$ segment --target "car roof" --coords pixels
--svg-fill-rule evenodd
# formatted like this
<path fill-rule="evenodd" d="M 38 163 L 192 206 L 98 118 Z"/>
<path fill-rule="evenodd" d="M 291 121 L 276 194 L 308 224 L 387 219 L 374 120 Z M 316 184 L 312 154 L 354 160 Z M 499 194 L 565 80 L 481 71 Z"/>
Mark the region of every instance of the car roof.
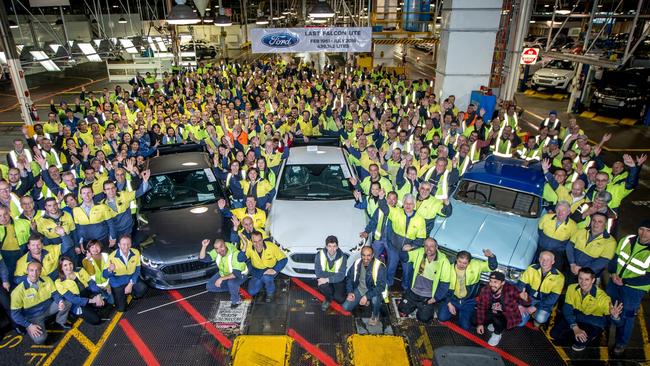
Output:
<path fill-rule="evenodd" d="M 288 160 L 286 165 L 320 164 L 347 164 L 343 152 L 343 151 L 340 147 L 326 146 L 302 146 L 291 148 Z"/>
<path fill-rule="evenodd" d="M 185 152 L 183 153 L 164 155 L 152 158 L 149 161 L 149 168 L 151 171 L 152 175 L 183 171 L 194 171 L 200 169 L 210 168 L 208 156 L 205 152 Z"/>
<path fill-rule="evenodd" d="M 499 157 L 492 155 L 485 160 L 477 163 L 470 167 L 463 176 L 463 179 L 486 183 L 536 195 L 537 196 L 542 196 L 543 187 L 545 183 L 545 179 L 540 164 L 536 163 L 526 166 L 524 161 L 519 159 Z"/>

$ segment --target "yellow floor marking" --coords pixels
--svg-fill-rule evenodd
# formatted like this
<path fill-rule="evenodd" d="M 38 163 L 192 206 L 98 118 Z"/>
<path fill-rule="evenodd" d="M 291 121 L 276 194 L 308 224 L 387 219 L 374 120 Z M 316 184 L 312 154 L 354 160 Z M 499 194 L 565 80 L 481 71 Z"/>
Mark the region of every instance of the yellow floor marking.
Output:
<path fill-rule="evenodd" d="M 90 352 L 90 354 L 82 366 L 87 366 L 91 365 L 94 361 L 99 352 L 108 338 L 112 333 L 115 327 L 121 318 L 123 314 L 122 312 L 117 312 L 116 314 L 108 325 L 104 332 L 98 341 L 96 345 L 96 349 Z"/>
<path fill-rule="evenodd" d="M 620 120 L 619 124 L 623 125 L 632 126 L 637 123 L 637 119 L 628 118 L 624 118 Z"/>
<path fill-rule="evenodd" d="M 51 345 L 41 345 L 35 344 L 30 346 L 32 347 L 30 348 L 52 348 L 55 346 Z"/>
<path fill-rule="evenodd" d="M 614 118 L 607 117 L 601 116 L 597 116 L 591 119 L 594 121 L 608 124 L 615 124 L 619 122 L 619 120 Z"/>
<path fill-rule="evenodd" d="M 589 118 L 590 119 L 595 117 L 596 115 L 596 113 L 595 112 L 585 111 L 578 116 L 585 118 Z"/>
<path fill-rule="evenodd" d="M 556 351 L 564 361 L 568 361 L 571 359 L 570 358 L 561 346 L 556 346 L 552 340 L 552 338 L 550 335 L 551 325 L 554 324 L 554 321 L 557 315 L 557 310 L 558 309 L 554 308 L 549 319 L 547 323 L 548 325 L 543 332 Z"/>
<path fill-rule="evenodd" d="M 524 93 L 524 95 L 528 95 L 530 96 L 535 94 L 536 92 L 534 90 L 530 89 L 528 91 L 527 89 Z"/>
<path fill-rule="evenodd" d="M 77 329 L 71 330 L 72 334 L 73 332 L 73 337 L 75 337 L 79 342 L 81 344 L 90 352 L 94 351 L 96 348 L 96 346 L 87 336 Z"/>
<path fill-rule="evenodd" d="M 54 361 L 73 335 L 74 334 L 72 330 L 76 330 L 80 325 L 83 319 L 78 319 L 74 324 L 71 330 L 67 332 L 64 336 L 59 342 L 54 350 L 52 351 L 43 364 L 43 366 L 50 366 Z"/>
<path fill-rule="evenodd" d="M 553 99 L 557 100 L 561 100 L 566 99 L 567 96 L 564 94 L 554 94 L 550 97 Z"/>

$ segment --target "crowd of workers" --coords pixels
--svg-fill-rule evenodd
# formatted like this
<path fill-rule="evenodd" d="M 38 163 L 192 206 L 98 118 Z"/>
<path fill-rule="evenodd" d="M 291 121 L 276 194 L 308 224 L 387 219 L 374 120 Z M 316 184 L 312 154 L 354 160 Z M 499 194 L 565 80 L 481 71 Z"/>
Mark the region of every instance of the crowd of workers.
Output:
<path fill-rule="evenodd" d="M 536 325 L 545 324 L 557 303 L 563 303 L 551 334 L 558 342 L 567 338 L 579 352 L 611 323 L 617 326 L 615 351 L 621 353 L 629 341 L 640 300 L 650 287 L 650 221 L 643 221 L 635 235 L 615 238 L 621 202 L 635 187 L 646 156 L 627 156 L 608 167 L 599 155 L 609 135 L 593 146 L 573 118 L 561 123 L 553 110 L 533 133 L 524 133 L 514 104 L 500 103 L 491 117 L 472 104 L 460 111 L 453 96 L 438 101 L 428 80 L 412 80 L 385 69 L 365 70 L 328 65 L 320 70 L 309 64 L 272 59 L 245 64 L 204 64 L 161 79 L 134 79 L 130 92 L 119 87 L 96 95 L 83 89 L 76 103 L 53 105 L 47 119 L 24 131 L 25 139 L 16 139 L 1 169 L 0 196 L 2 304 L 17 330 L 26 331 L 37 344 L 47 340 L 45 319 L 54 315 L 60 327 L 68 327 L 68 317 L 81 317 L 93 325 L 102 322 L 102 310 L 111 305 L 125 312 L 128 295 L 141 298 L 148 287 L 140 278 L 140 253 L 132 239 L 136 224 L 137 199 L 150 189 L 146 161 L 165 145 L 194 143 L 203 145 L 213 159 L 215 171 L 229 195 L 217 203 L 225 216 L 233 219 L 231 238 L 202 241 L 199 258 L 216 264 L 219 272 L 206 282 L 208 291 L 230 293 L 233 308 L 241 302 L 239 289 L 246 280 L 251 296 L 264 291 L 266 302 L 273 302 L 276 277 L 287 263 L 285 253 L 266 235 L 266 214 L 272 203 L 277 171 L 296 139 L 308 140 L 322 136 L 335 137 L 349 153 L 359 178 L 350 178 L 358 208 L 367 212 L 368 225 L 359 235 L 368 241 L 356 263 L 348 264 L 335 236 L 330 236 L 315 257 L 317 284 L 324 297 L 323 312 L 335 301 L 348 311 L 368 304 L 371 308 L 370 324 L 376 324 L 400 266 L 402 294 L 398 309 L 403 316 L 414 313 L 420 322 L 457 320 L 462 328 L 491 333 L 489 345 L 497 346 L 504 331 L 525 324 L 531 317 Z M 454 214 L 448 196 L 469 167 L 491 155 L 524 160 L 528 166 L 545 172 L 544 200 L 547 211 L 539 220 L 538 261 L 524 271 L 517 283 L 508 282 L 498 269 L 498 258 L 486 247 L 482 260 L 463 250 L 450 261 L 430 235 L 436 217 Z M 609 273 L 605 292 L 599 284 L 603 273 Z M 489 284 L 481 286 L 481 275 L 489 275 Z"/>

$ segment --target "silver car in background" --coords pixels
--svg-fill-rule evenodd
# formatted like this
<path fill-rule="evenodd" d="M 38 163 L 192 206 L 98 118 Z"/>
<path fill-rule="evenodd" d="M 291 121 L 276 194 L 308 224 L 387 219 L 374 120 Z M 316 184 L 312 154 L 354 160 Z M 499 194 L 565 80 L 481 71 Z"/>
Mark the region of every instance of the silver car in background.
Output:
<path fill-rule="evenodd" d="M 349 162 L 348 153 L 339 147 L 323 146 L 303 146 L 291 148 L 289 157 L 282 165 L 276 185 L 276 194 L 267 221 L 267 233 L 287 255 L 288 263 L 282 272 L 290 276 L 309 278 L 314 278 L 314 261 L 317 251 L 324 247 L 325 238 L 329 235 L 335 235 L 338 239 L 341 250 L 348 255 L 348 267 L 360 256 L 360 249 L 364 242 L 359 237 L 359 233 L 364 230 L 367 221 L 365 211 L 354 207 L 355 203 L 352 186 L 349 181 L 350 177 L 356 177 L 356 173 Z"/>

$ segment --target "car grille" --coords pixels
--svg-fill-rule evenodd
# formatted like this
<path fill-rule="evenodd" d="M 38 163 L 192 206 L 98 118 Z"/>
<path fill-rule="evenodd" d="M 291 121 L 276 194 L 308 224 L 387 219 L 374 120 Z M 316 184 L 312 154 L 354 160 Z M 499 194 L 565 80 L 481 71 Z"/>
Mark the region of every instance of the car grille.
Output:
<path fill-rule="evenodd" d="M 297 268 L 293 268 L 293 271 L 299 274 L 302 274 L 311 275 L 315 274 L 315 271 L 312 269 Z"/>
<path fill-rule="evenodd" d="M 291 255 L 291 259 L 295 262 L 300 263 L 306 263 L 313 264 L 315 260 L 315 255 L 317 254 L 305 253 L 297 253 Z"/>
<path fill-rule="evenodd" d="M 168 275 L 179 274 L 201 270 L 205 269 L 211 266 L 211 263 L 207 262 L 197 261 L 191 261 L 193 262 L 188 262 L 169 265 L 166 266 L 161 269 L 162 272 Z"/>
<path fill-rule="evenodd" d="M 619 106 L 620 101 L 616 99 L 612 98 L 603 98 L 603 104 L 615 106 Z"/>

